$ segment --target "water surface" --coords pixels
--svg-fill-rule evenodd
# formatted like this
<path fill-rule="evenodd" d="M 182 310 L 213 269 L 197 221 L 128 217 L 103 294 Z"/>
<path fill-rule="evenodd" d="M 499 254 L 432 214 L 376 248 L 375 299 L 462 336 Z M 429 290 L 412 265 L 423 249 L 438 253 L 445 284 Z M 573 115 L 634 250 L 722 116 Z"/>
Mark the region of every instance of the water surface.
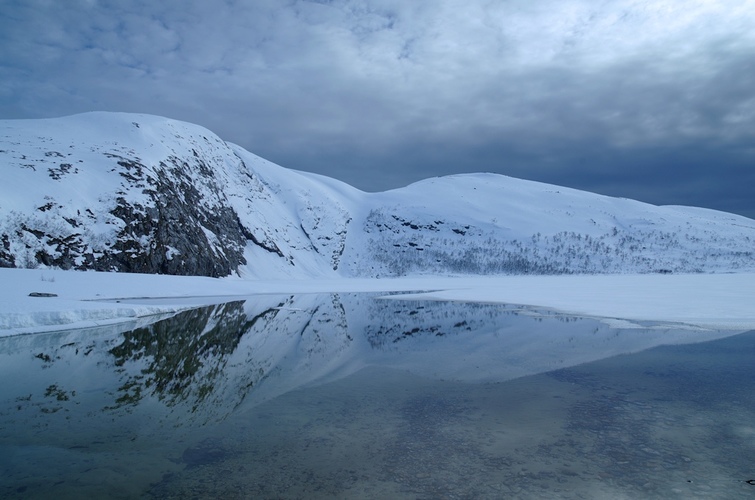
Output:
<path fill-rule="evenodd" d="M 511 306 L 378 299 L 369 294 L 261 296 L 189 311 L 128 332 L 116 327 L 0 339 L 0 496 L 11 498 L 218 498 L 753 498 L 755 473 L 755 331 L 739 334 L 698 330 L 679 325 L 610 323 Z"/>

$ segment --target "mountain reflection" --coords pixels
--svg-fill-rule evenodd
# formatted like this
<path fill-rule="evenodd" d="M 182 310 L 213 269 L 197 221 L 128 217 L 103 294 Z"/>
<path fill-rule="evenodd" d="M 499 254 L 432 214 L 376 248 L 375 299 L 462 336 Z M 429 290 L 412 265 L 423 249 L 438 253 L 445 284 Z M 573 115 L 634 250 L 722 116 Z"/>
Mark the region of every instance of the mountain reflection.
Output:
<path fill-rule="evenodd" d="M 59 411 L 70 416 L 98 410 L 111 416 L 145 412 L 153 418 L 180 426 L 221 420 L 243 406 L 253 406 L 300 387 L 337 380 L 370 365 L 405 370 L 422 377 L 472 382 L 497 382 L 563 368 L 619 354 L 634 352 L 665 343 L 683 343 L 722 337 L 721 333 L 678 329 L 677 325 L 622 329 L 591 319 L 578 318 L 518 307 L 488 304 L 418 301 L 376 297 L 370 294 L 308 294 L 285 296 L 261 296 L 195 309 L 126 332 L 81 330 L 38 338 L 3 339 L 0 348 L 5 366 L 17 366 L 24 383 L 5 385 L 2 398 L 30 416 L 35 408 L 48 416 Z"/>
<path fill-rule="evenodd" d="M 108 351 L 115 357 L 115 366 L 127 373 L 127 380 L 119 389 L 115 407 L 137 404 L 148 392 L 170 406 L 180 401 L 190 401 L 194 412 L 214 390 L 214 381 L 218 379 L 229 356 L 236 350 L 243 335 L 251 329 L 257 321 L 277 314 L 276 310 L 270 308 L 251 318 L 245 313 L 242 300 L 205 308 L 195 309 L 145 327 L 123 334 L 123 342 Z M 134 373 L 127 367 L 139 365 L 142 360 L 146 365 Z"/>

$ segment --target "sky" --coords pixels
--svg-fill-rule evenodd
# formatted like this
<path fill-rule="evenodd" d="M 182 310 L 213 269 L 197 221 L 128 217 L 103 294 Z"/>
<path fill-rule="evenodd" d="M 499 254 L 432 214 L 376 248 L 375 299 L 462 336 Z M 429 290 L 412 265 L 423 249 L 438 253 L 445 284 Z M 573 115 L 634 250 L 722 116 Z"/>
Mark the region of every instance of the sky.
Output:
<path fill-rule="evenodd" d="M 679 204 L 715 208 L 755 218 L 755 0 L 237 0 L 0 0 L 0 119 L 55 117 L 90 111 L 120 111 L 155 114 L 203 125 L 223 138 L 282 166 L 332 176 L 366 191 L 382 191 L 430 177 L 469 172 L 492 172 L 659 204 Z"/>

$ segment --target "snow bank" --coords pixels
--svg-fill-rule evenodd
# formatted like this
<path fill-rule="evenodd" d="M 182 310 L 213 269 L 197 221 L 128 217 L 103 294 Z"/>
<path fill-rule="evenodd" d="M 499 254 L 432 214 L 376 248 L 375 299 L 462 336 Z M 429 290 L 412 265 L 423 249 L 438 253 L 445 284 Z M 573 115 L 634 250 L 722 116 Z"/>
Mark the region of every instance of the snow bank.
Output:
<path fill-rule="evenodd" d="M 678 322 L 697 327 L 733 330 L 755 329 L 755 274 L 535 276 L 463 277 L 434 277 L 420 276 L 390 279 L 246 280 L 238 278 L 216 278 L 49 270 L 0 269 L 0 336 L 94 326 L 160 314 L 169 314 L 197 306 L 233 300 L 256 294 L 278 293 L 363 292 L 422 292 L 395 296 L 441 300 L 507 303 L 553 309 L 572 314 L 617 320 Z M 52 297 L 30 297 L 33 292 L 56 295 Z"/>
<path fill-rule="evenodd" d="M 693 274 L 689 275 L 602 275 L 516 276 L 471 280 L 465 288 L 464 279 L 460 280 L 457 287 L 429 293 L 413 294 L 416 298 L 442 300 L 506 303 L 544 307 L 572 314 L 619 320 L 676 322 L 698 327 L 731 330 L 747 330 L 755 328 L 755 274 Z"/>

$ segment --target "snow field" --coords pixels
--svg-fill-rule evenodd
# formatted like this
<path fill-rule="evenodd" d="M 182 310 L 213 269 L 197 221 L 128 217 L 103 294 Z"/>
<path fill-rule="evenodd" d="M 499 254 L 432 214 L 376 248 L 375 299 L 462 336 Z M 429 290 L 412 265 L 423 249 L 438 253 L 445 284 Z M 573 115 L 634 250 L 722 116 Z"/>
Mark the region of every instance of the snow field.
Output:
<path fill-rule="evenodd" d="M 215 278 L 51 270 L 0 269 L 0 336 L 85 327 L 131 320 L 152 315 L 172 313 L 194 307 L 239 299 L 250 295 L 345 292 L 421 292 L 390 297 L 517 304 L 551 309 L 571 314 L 602 318 L 610 320 L 673 322 L 706 329 L 746 330 L 755 328 L 755 274 L 635 275 L 580 275 L 469 277 L 440 277 L 418 276 L 390 279 L 322 279 L 296 280 L 288 279 L 248 280 L 240 278 Z M 32 292 L 55 294 L 55 297 L 29 297 Z"/>

